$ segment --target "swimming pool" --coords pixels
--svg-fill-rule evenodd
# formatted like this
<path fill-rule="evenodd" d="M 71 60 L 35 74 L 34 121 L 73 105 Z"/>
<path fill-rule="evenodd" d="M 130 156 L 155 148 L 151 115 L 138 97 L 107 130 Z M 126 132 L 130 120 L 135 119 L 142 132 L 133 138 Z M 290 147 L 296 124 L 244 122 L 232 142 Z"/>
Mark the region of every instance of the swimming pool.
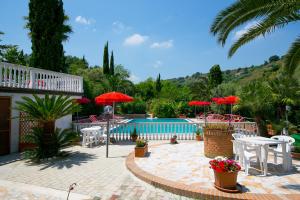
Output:
<path fill-rule="evenodd" d="M 125 133 L 130 133 L 136 128 L 138 134 L 180 134 L 187 134 L 194 133 L 197 129 L 197 128 L 196 124 L 194 124 L 185 119 L 173 118 L 154 118 L 152 119 L 149 118 L 145 119 L 134 119 L 130 120 L 125 124 L 119 125 L 111 131 L 116 134 Z M 200 130 L 202 129 L 200 126 Z"/>

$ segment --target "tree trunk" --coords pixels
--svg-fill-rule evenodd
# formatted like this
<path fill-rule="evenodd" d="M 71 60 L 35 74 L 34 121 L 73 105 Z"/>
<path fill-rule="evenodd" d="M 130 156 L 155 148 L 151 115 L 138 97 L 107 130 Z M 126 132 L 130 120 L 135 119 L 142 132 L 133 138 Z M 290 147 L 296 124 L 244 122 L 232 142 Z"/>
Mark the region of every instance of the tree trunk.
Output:
<path fill-rule="evenodd" d="M 268 136 L 267 131 L 267 129 L 264 121 L 261 116 L 255 116 L 255 121 L 257 125 L 260 136 L 266 137 Z"/>
<path fill-rule="evenodd" d="M 44 122 L 42 126 L 43 130 L 43 145 L 45 149 L 44 148 L 45 155 L 48 159 L 48 157 L 52 157 L 56 154 L 55 151 L 55 144 L 53 139 L 53 135 L 55 130 L 55 121 L 47 121 L 49 122 Z"/>

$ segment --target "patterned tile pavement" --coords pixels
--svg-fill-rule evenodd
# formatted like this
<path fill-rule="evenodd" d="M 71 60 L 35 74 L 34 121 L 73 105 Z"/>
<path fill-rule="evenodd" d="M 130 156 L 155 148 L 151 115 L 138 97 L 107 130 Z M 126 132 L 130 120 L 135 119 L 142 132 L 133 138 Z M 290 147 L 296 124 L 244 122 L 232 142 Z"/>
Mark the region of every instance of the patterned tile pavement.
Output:
<path fill-rule="evenodd" d="M 0 199 L 3 200 L 43 199 L 47 200 L 62 199 L 66 199 L 67 194 L 67 190 L 70 184 L 76 182 L 77 185 L 70 195 L 70 200 L 77 199 L 125 199 L 131 200 L 146 199 L 155 200 L 160 199 L 164 200 L 189 199 L 189 198 L 179 196 L 165 191 L 148 184 L 140 180 L 127 170 L 125 164 L 125 159 L 130 152 L 133 151 L 134 145 L 130 143 L 120 143 L 115 145 L 110 146 L 110 151 L 109 158 L 105 158 L 105 146 L 101 146 L 93 148 L 84 148 L 77 146 L 67 149 L 71 154 L 69 157 L 53 160 L 39 164 L 33 164 L 25 160 L 19 160 L 19 154 L 13 154 L 6 156 L 0 156 Z M 150 144 L 162 143 L 163 141 L 157 142 L 150 142 Z"/>
<path fill-rule="evenodd" d="M 214 180 L 213 171 L 209 167 L 208 163 L 210 159 L 203 156 L 203 142 L 190 142 L 186 143 L 184 142 L 176 145 L 166 144 L 162 145 L 150 146 L 150 156 L 143 158 L 134 158 L 134 162 L 139 168 L 151 174 L 161 178 L 175 182 L 178 184 L 183 184 L 192 188 L 211 189 L 213 188 L 213 178 Z M 270 154 L 268 161 L 270 162 L 268 165 L 269 173 L 267 177 L 262 177 L 259 168 L 255 163 L 251 163 L 253 167 L 249 170 L 250 176 L 246 176 L 242 170 L 239 174 L 238 181 L 240 184 L 244 185 L 243 190 L 246 194 L 250 193 L 261 194 L 274 194 L 283 197 L 287 194 L 300 194 L 300 161 L 293 160 L 293 169 L 289 172 L 283 172 L 281 166 L 273 163 L 272 164 L 273 158 Z M 281 163 L 280 158 L 277 163 Z"/>

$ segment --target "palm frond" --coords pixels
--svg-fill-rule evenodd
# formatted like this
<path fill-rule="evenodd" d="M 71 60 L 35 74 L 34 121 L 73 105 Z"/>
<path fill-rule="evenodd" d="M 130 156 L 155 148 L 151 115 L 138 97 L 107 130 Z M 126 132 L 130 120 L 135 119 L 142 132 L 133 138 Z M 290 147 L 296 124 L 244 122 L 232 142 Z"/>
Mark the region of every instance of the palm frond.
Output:
<path fill-rule="evenodd" d="M 279 18 L 273 13 L 272 15 L 262 21 L 257 23 L 257 24 L 252 27 L 235 42 L 231 47 L 228 54 L 229 57 L 232 57 L 233 55 L 240 47 L 249 42 L 260 36 L 264 36 L 274 31 L 278 28 L 282 28 L 290 22 L 300 20 L 300 15 L 296 13 L 293 13 L 288 16 L 284 17 L 279 17 Z"/>
<path fill-rule="evenodd" d="M 290 75 L 292 75 L 295 70 L 300 64 L 300 36 L 298 36 L 298 37 L 292 44 L 288 51 L 287 55 L 285 57 L 284 61 L 286 72 Z"/>
<path fill-rule="evenodd" d="M 279 16 L 284 18 L 283 11 L 288 10 L 297 13 L 299 9 L 300 5 L 299 1 L 295 0 L 259 0 L 261 1 L 253 0 L 240 0 L 233 4 L 229 7 L 220 12 L 220 13 L 215 19 L 211 27 L 211 31 L 214 35 L 218 35 L 218 42 L 222 45 L 224 45 L 230 32 L 239 26 L 245 23 L 254 19 L 258 19 L 266 17 L 270 15 L 274 12 L 282 14 Z"/>

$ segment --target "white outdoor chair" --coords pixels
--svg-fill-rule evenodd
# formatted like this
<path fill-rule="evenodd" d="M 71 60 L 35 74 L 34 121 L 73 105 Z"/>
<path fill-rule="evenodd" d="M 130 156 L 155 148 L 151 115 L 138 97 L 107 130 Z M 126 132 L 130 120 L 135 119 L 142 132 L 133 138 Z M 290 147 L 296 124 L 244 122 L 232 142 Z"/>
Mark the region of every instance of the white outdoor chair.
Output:
<path fill-rule="evenodd" d="M 236 141 L 238 138 L 242 138 L 243 136 L 242 134 L 238 133 L 234 133 L 233 135 L 232 133 L 232 138 L 233 136 L 234 140 L 232 140 L 233 146 L 233 150 L 235 157 L 234 159 L 236 160 L 240 158 L 240 154 L 239 150 L 238 145 L 236 142 Z"/>
<path fill-rule="evenodd" d="M 286 147 L 286 153 L 290 153 L 291 151 L 291 147 L 292 145 L 295 141 L 295 139 L 289 136 L 277 135 L 279 136 L 272 136 L 271 139 L 275 139 L 281 141 L 287 142 Z M 276 148 L 270 148 L 270 151 L 273 152 L 274 156 L 274 163 L 277 164 L 277 157 L 283 157 L 282 146 L 281 144 L 278 144 Z M 287 160 L 288 160 L 289 163 L 293 162 L 292 161 L 292 159 L 290 155 Z"/>
<path fill-rule="evenodd" d="M 253 152 L 253 146 L 250 146 L 245 143 L 241 142 L 237 140 L 238 141 L 235 141 L 236 144 L 238 149 L 241 162 L 241 163 L 245 169 L 245 171 L 246 175 L 250 174 L 248 173 L 250 165 L 250 161 L 253 159 L 255 159 L 260 164 L 260 168 L 263 172 L 263 168 L 261 156 L 261 150 L 259 146 L 255 146 L 255 152 Z M 248 150 L 249 149 L 251 150 Z"/>

